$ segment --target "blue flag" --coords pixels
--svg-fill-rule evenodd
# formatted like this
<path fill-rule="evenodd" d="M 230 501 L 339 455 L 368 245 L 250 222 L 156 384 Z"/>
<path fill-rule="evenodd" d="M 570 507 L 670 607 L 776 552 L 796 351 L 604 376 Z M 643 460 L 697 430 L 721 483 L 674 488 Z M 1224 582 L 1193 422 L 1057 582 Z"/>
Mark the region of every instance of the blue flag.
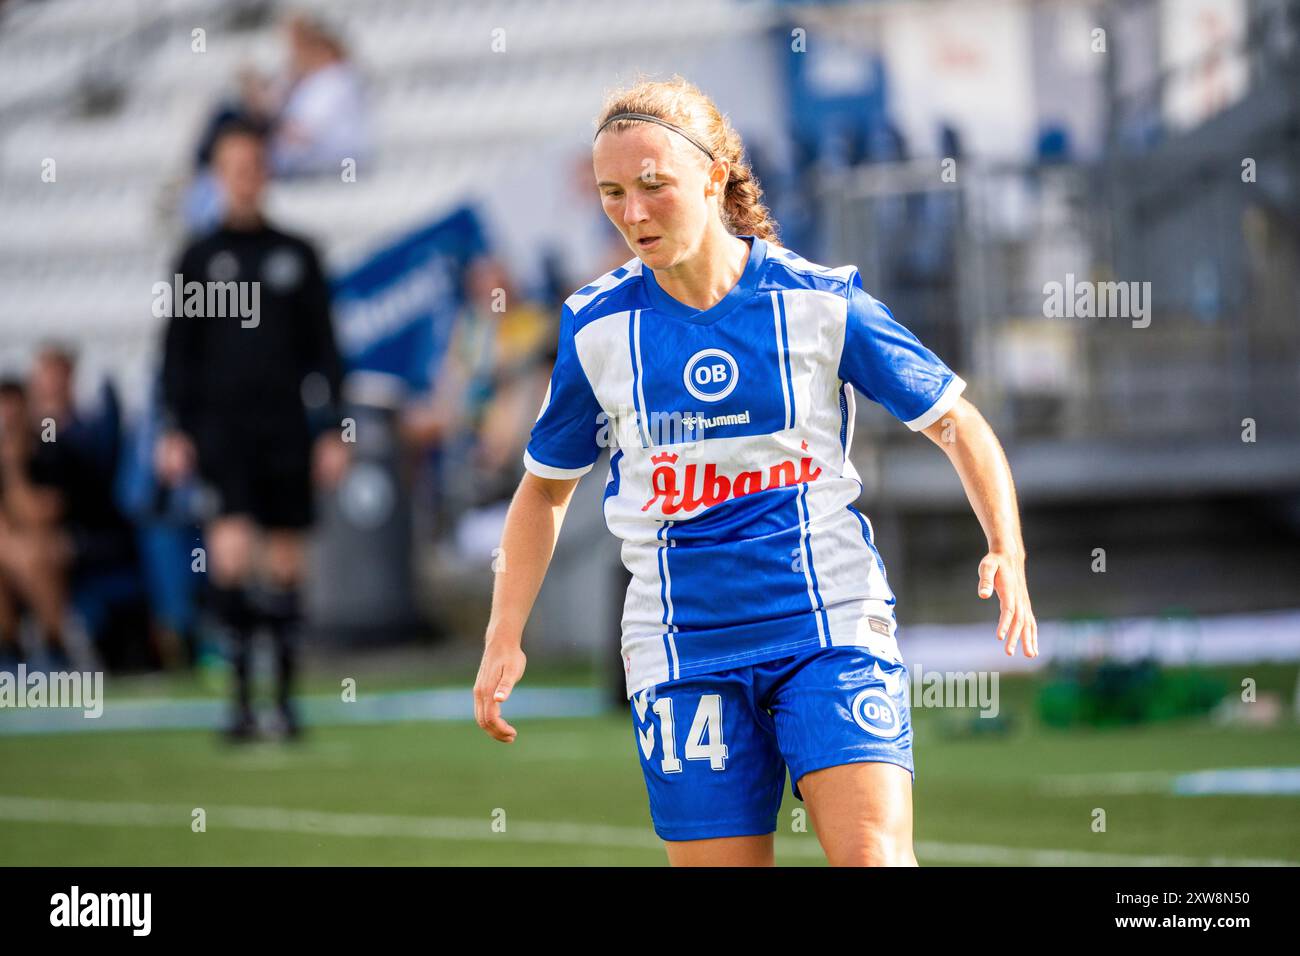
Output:
<path fill-rule="evenodd" d="M 413 391 L 428 391 L 449 339 L 454 319 L 462 303 L 463 275 L 467 264 L 487 250 L 480 221 L 472 209 L 464 207 L 398 240 L 333 282 L 333 304 L 338 344 L 348 370 L 383 371 L 402 378 Z"/>

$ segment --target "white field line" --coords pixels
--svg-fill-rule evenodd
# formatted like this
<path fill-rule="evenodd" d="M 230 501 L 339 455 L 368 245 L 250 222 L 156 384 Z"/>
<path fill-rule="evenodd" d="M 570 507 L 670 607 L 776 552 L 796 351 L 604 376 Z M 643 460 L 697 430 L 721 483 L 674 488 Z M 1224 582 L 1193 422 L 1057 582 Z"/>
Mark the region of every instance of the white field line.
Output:
<path fill-rule="evenodd" d="M 171 729 L 211 729 L 219 726 L 228 714 L 229 703 L 223 699 L 113 698 L 111 684 L 102 717 L 87 720 L 81 710 L 64 708 L 0 708 L 0 736 L 32 734 Z M 303 723 L 309 726 L 386 723 L 401 721 L 442 721 L 469 722 L 474 718 L 471 688 L 443 687 L 424 690 L 373 692 L 346 703 L 334 695 L 315 695 L 298 698 Z M 519 688 L 512 695 L 510 714 L 521 718 L 582 717 L 599 715 L 604 707 L 599 689 L 578 687 Z"/>
<path fill-rule="evenodd" d="M 1245 767 L 1205 769 L 1189 771 L 1168 771 L 1164 770 L 1055 775 L 1039 778 L 1038 791 L 1055 796 L 1162 794 L 1169 796 L 1185 796 L 1202 794 L 1259 797 L 1295 798 L 1300 780 L 1300 767 Z"/>
<path fill-rule="evenodd" d="M 1039 792 L 1060 796 L 1079 796 L 1091 794 L 1125 794 L 1168 793 L 1173 782 L 1179 774 L 1171 771 L 1155 770 L 1126 772 L 1069 774 L 1041 777 L 1038 783 Z"/>
<path fill-rule="evenodd" d="M 224 828 L 264 832 L 291 833 L 345 837 L 518 842 L 536 844 L 658 850 L 663 846 L 650 829 L 561 822 L 507 821 L 506 833 L 493 832 L 490 818 L 425 817 L 294 810 L 267 807 L 205 806 L 208 830 Z M 1003 846 L 922 841 L 915 845 L 917 856 L 927 862 L 1045 866 L 1298 866 L 1290 860 L 1121 854 L 1059 849 L 1028 849 Z M 72 825 L 189 828 L 193 806 L 84 801 L 0 796 L 0 821 Z M 811 836 L 805 840 L 782 838 L 777 839 L 777 857 L 821 858 L 823 852 Z"/>

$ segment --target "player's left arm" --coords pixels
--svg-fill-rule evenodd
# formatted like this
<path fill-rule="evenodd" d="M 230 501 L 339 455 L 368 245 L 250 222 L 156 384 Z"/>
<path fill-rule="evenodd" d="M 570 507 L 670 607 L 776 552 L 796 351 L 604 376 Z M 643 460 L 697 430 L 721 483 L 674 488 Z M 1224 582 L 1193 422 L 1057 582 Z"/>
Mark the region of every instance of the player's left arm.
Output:
<path fill-rule="evenodd" d="M 312 472 L 317 483 L 326 487 L 335 487 L 346 471 L 351 457 L 341 437 L 343 363 L 335 337 L 331 304 L 331 289 L 317 254 L 311 246 L 305 246 L 303 252 L 305 260 L 305 279 L 301 293 L 304 369 L 318 376 L 324 387 L 325 394 L 319 396 L 320 405 L 308 411 L 315 436 L 312 453 Z"/>
<path fill-rule="evenodd" d="M 1038 652 L 1036 620 L 1032 610 L 1026 579 L 1026 554 L 1021 532 L 1017 500 L 1010 467 L 996 435 L 976 407 L 964 398 L 959 398 L 950 410 L 922 431 L 946 454 L 959 476 L 972 507 L 986 534 L 989 551 L 979 564 L 978 595 L 985 600 L 997 592 L 1001 607 L 997 633 L 1008 655 L 1014 655 L 1018 643 L 1022 643 L 1025 657 L 1035 657 Z"/>

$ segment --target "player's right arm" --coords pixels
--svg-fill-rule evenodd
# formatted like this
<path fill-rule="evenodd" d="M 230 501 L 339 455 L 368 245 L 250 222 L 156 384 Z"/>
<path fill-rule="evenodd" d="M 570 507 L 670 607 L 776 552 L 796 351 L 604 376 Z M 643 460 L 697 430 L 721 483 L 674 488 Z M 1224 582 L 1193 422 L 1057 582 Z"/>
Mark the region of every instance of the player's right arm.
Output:
<path fill-rule="evenodd" d="M 501 716 L 500 709 L 524 671 L 525 657 L 521 647 L 523 629 L 545 576 L 573 491 L 581 477 L 592 469 L 600 452 L 598 440 L 603 414 L 575 349 L 573 313 L 566 307 L 562 311 L 556 358 L 549 386 L 524 455 L 525 473 L 508 511 L 500 549 L 494 562 L 495 586 L 483 660 L 475 686 L 476 719 L 480 727 L 497 740 L 512 743 L 517 733 Z"/>
<path fill-rule="evenodd" d="M 501 545 L 494 561 L 495 580 L 491 614 L 486 633 L 485 650 L 474 689 L 475 712 L 478 725 L 497 741 L 513 742 L 518 732 L 501 716 L 501 706 L 523 674 L 527 660 L 521 646 L 523 630 L 546 573 L 570 500 L 580 478 L 550 479 L 526 472 L 515 494 L 507 514 Z"/>
<path fill-rule="evenodd" d="M 200 380 L 196 368 L 202 352 L 202 343 L 198 340 L 202 323 L 184 317 L 181 303 L 173 303 L 173 314 L 168 319 L 164 330 L 160 384 L 160 397 L 163 426 L 154 450 L 154 466 L 165 484 L 174 485 L 182 481 L 194 468 L 196 459 L 195 449 L 187 429 L 192 426 L 193 410 L 197 401 L 195 389 Z M 173 271 L 188 280 L 198 278 L 200 273 L 192 250 L 186 250 L 177 261 Z"/>

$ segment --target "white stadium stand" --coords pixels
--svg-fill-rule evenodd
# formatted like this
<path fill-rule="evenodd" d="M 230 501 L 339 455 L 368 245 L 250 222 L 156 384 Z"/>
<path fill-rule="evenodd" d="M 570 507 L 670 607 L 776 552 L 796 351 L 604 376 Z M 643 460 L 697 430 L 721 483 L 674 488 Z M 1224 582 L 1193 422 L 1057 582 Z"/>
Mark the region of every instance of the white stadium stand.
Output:
<path fill-rule="evenodd" d="M 564 193 L 606 87 L 644 73 L 679 71 L 708 86 L 725 105 L 730 89 L 748 135 L 760 137 L 780 128 L 780 98 L 768 69 L 758 91 L 743 68 L 767 50 L 771 5 L 730 0 L 663 0 L 652 7 L 622 0 L 492 0 L 488 2 L 317 0 L 293 4 L 191 0 L 104 3 L 99 0 L 17 1 L 0 11 L 0 372 L 18 372 L 40 340 L 54 336 L 79 345 L 87 381 L 112 373 L 130 407 L 139 405 L 155 361 L 159 323 L 149 312 L 151 285 L 166 273 L 181 237 L 177 206 L 202 126 L 245 64 L 275 70 L 284 56 L 279 14 L 305 9 L 338 30 L 367 83 L 371 153 L 359 161 L 357 181 L 342 188 L 334 177 L 275 183 L 267 201 L 281 226 L 313 236 L 333 268 L 346 267 L 387 239 L 464 201 L 475 202 L 486 215 L 493 239 L 525 280 L 536 266 L 537 239 L 563 240 L 563 227 L 540 193 Z M 191 51 L 191 31 L 205 29 L 206 52 Z M 505 53 L 492 53 L 493 30 L 504 29 Z M 41 180 L 46 159 L 55 161 L 56 182 Z"/>

